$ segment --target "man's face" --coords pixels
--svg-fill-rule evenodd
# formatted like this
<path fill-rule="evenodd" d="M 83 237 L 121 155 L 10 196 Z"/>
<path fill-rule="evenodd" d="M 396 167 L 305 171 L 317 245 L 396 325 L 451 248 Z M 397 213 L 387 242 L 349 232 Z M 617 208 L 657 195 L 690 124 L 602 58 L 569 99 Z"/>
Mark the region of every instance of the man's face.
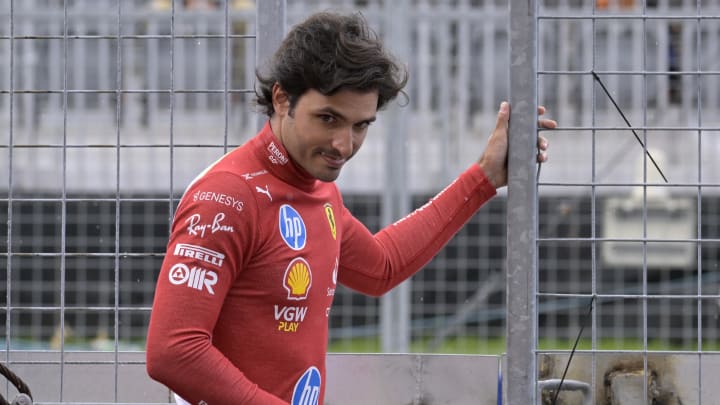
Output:
<path fill-rule="evenodd" d="M 273 98 L 275 113 L 271 122 L 273 130 L 280 139 L 292 159 L 310 174 L 321 181 L 331 182 L 337 178 L 343 165 L 357 153 L 365 138 L 368 127 L 376 118 L 378 97 L 377 91 L 361 92 L 349 90 L 341 90 L 330 96 L 326 96 L 315 90 L 309 90 L 299 98 L 294 108 L 290 111 L 289 100 L 283 90 L 277 84 L 273 90 Z"/>

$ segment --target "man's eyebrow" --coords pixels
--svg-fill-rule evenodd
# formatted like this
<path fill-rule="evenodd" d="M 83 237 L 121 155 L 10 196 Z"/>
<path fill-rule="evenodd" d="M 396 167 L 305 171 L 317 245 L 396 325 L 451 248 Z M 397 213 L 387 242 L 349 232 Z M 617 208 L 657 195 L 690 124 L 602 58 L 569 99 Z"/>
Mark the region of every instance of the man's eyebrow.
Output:
<path fill-rule="evenodd" d="M 345 121 L 349 121 L 349 119 L 343 114 L 333 108 L 328 106 L 329 107 L 324 107 L 319 109 L 318 112 L 321 113 L 327 113 L 332 115 L 341 120 Z M 371 123 L 377 120 L 376 114 L 368 118 L 359 120 L 358 122 L 366 122 Z"/>

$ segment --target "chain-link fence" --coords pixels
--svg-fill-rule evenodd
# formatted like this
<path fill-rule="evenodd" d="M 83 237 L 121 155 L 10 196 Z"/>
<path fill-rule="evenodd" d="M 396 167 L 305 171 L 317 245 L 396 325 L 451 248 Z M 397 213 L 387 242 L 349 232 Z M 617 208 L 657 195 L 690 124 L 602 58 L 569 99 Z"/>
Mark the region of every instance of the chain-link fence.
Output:
<path fill-rule="evenodd" d="M 0 146 L 0 234 L 0 260 L 4 359 L 13 368 L 44 364 L 42 401 L 139 401 L 151 394 L 123 390 L 135 374 L 144 377 L 142 353 L 153 291 L 175 205 L 188 182 L 210 162 L 255 134 L 258 119 L 251 102 L 257 47 L 256 5 L 252 1 L 126 0 L 6 0 L 0 3 Z M 720 85 L 720 7 L 710 1 L 553 1 L 539 2 L 528 37 L 536 39 L 537 67 L 525 101 L 546 105 L 562 127 L 550 134 L 551 162 L 541 168 L 537 186 L 536 238 L 528 245 L 537 249 L 536 332 L 533 351 L 564 354 L 584 325 L 581 349 L 589 351 L 593 373 L 602 376 L 600 351 L 655 350 L 699 356 L 718 349 L 718 173 Z M 511 97 L 512 63 L 509 44 L 522 45 L 508 23 L 508 3 L 499 0 L 405 1 L 403 13 L 387 14 L 387 1 L 286 2 L 288 25 L 315 11 L 328 8 L 360 10 L 410 67 L 409 105 L 402 107 L 407 136 L 402 159 L 388 158 L 396 111 L 382 112 L 364 147 L 338 181 L 348 206 L 372 231 L 389 222 L 385 196 L 398 187 L 389 173 L 407 172 L 401 197 L 411 206 L 419 206 L 480 155 L 500 101 Z M 407 284 L 406 312 L 384 327 L 381 301 L 338 288 L 330 318 L 330 348 L 334 351 L 382 351 L 382 336 L 406 329 L 409 352 L 504 353 L 507 322 L 506 293 L 507 196 L 504 192 L 485 206 L 433 261 Z M 100 365 L 107 374 L 95 373 L 112 390 L 93 390 L 69 377 L 89 363 Z M 540 377 L 556 376 L 558 370 L 544 371 L 540 360 Z M 586 316 L 590 298 L 595 297 L 593 314 Z M 641 355 L 642 371 L 653 369 Z M 685 397 L 682 403 L 701 403 Z"/>

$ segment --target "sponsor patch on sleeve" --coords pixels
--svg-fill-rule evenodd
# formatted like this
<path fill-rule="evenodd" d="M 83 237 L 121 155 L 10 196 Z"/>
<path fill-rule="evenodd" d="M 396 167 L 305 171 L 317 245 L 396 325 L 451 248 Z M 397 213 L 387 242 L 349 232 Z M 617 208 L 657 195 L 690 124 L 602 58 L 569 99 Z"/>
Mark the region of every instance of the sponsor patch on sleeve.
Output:
<path fill-rule="evenodd" d="M 196 290 L 208 292 L 210 295 L 214 295 L 214 291 L 213 286 L 217 283 L 218 279 L 217 273 L 206 269 L 195 266 L 191 266 L 181 263 L 176 263 L 171 268 L 169 272 L 169 280 L 172 285 L 185 286 Z"/>
<path fill-rule="evenodd" d="M 174 253 L 175 256 L 190 258 L 195 259 L 214 266 L 218 268 L 221 268 L 225 259 L 225 254 L 203 247 L 195 245 L 182 243 L 175 244 Z"/>

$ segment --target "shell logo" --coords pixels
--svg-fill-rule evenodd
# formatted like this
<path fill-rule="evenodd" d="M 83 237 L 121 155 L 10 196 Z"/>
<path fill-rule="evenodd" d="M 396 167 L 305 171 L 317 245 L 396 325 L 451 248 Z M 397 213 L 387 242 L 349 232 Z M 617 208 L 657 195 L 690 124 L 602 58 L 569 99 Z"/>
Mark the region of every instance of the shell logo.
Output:
<path fill-rule="evenodd" d="M 287 290 L 288 294 L 287 298 L 291 300 L 304 300 L 307 298 L 312 282 L 312 275 L 309 264 L 302 258 L 296 258 L 291 261 L 286 270 L 283 280 L 284 288 Z"/>

